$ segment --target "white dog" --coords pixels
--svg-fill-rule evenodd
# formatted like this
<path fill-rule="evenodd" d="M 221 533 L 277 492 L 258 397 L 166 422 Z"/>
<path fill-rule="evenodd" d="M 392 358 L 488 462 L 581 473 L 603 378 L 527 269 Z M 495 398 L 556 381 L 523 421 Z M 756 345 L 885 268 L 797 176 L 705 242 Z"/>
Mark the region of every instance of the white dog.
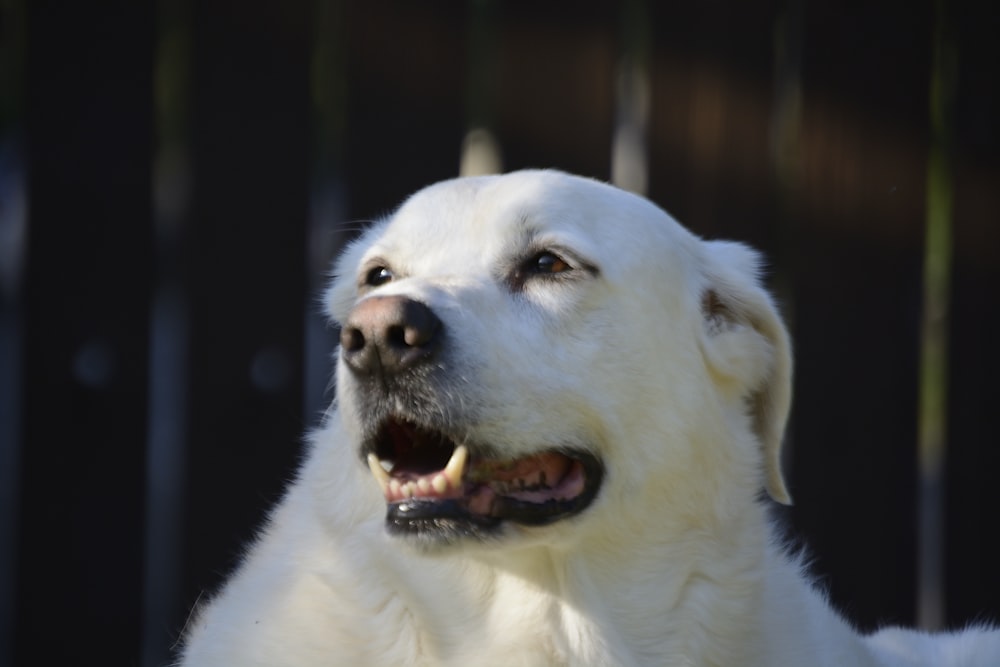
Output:
<path fill-rule="evenodd" d="M 771 300 L 758 281 L 758 256 L 740 244 L 699 240 L 646 200 L 600 183 L 552 171 L 453 180 L 424 189 L 352 244 L 340 258 L 326 303 L 342 329 L 338 363 L 338 402 L 313 440 L 302 470 L 232 580 L 191 621 L 181 663 L 187 666 L 619 665 L 735 666 L 1000 665 L 1000 636 L 981 628 L 939 638 L 895 628 L 861 638 L 828 605 L 769 530 L 763 487 L 777 502 L 790 502 L 779 466 L 780 444 L 790 400 L 791 361 L 786 332 Z"/>

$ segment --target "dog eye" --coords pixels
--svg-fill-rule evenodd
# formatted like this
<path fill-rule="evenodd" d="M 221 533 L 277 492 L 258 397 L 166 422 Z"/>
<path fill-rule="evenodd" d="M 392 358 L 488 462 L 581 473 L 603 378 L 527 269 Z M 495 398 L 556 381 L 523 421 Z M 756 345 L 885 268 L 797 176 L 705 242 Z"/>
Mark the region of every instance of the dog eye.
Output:
<path fill-rule="evenodd" d="M 572 270 L 572 267 L 567 262 L 557 255 L 549 251 L 542 251 L 531 258 L 527 264 L 527 267 L 530 273 L 541 274 L 557 274 Z"/>
<path fill-rule="evenodd" d="M 393 279 L 393 274 L 389 269 L 383 266 L 375 266 L 366 273 L 364 284 L 368 286 L 376 287 L 389 282 Z"/>

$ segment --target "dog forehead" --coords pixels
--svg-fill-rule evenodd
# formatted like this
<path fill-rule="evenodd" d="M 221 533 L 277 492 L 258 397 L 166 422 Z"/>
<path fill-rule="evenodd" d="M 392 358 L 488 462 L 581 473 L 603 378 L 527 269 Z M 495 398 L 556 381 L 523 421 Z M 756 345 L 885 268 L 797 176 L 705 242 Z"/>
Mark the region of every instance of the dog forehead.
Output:
<path fill-rule="evenodd" d="M 471 264 L 486 265 L 501 257 L 516 253 L 531 245 L 564 245 L 596 262 L 605 257 L 622 255 L 639 258 L 650 253 L 665 253 L 673 246 L 688 244 L 690 235 L 664 212 L 647 200 L 606 184 L 553 171 L 522 171 L 504 175 L 454 179 L 430 186 L 411 196 L 388 221 L 370 249 L 370 255 L 384 255 L 419 265 L 437 265 L 444 261 L 455 267 Z"/>
<path fill-rule="evenodd" d="M 450 255 L 452 261 L 492 255 L 501 250 L 511 237 L 513 224 L 510 200 L 492 197 L 489 186 L 494 176 L 457 179 L 436 184 L 419 191 L 406 200 L 391 218 L 374 245 L 373 252 L 386 254 L 395 260 L 435 260 L 441 255 Z"/>

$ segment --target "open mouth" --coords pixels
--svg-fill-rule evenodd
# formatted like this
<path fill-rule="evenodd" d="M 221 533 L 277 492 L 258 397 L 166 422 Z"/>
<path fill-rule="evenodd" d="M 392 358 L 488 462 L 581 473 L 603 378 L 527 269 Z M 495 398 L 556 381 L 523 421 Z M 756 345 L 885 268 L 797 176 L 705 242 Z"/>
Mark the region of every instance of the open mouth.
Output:
<path fill-rule="evenodd" d="M 382 425 L 367 455 L 369 467 L 381 486 L 387 503 L 387 525 L 392 532 L 415 533 L 481 534 L 499 526 L 504 520 L 526 525 L 543 525 L 577 514 L 588 506 L 597 494 L 603 475 L 603 466 L 594 455 L 575 449 L 550 449 L 519 458 L 496 458 L 485 456 L 476 449 L 455 442 L 443 433 L 397 419 L 389 419 Z"/>

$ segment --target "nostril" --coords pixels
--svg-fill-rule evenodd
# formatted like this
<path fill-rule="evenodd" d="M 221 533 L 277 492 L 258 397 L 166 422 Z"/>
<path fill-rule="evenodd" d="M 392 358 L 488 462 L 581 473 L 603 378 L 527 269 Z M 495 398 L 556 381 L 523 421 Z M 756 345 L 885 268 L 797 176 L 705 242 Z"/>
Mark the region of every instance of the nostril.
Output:
<path fill-rule="evenodd" d="M 406 332 L 407 327 L 398 325 L 394 325 L 389 327 L 386 332 L 386 341 L 391 347 L 400 348 L 410 346 Z"/>
<path fill-rule="evenodd" d="M 350 352 L 355 352 L 363 349 L 366 343 L 364 335 L 361 330 L 355 327 L 345 327 L 341 333 L 341 345 L 344 350 Z"/>
<path fill-rule="evenodd" d="M 409 301 L 404 304 L 399 335 L 401 341 L 406 347 L 415 348 L 423 347 L 433 343 L 441 327 L 441 322 L 429 307 L 419 302 Z"/>

